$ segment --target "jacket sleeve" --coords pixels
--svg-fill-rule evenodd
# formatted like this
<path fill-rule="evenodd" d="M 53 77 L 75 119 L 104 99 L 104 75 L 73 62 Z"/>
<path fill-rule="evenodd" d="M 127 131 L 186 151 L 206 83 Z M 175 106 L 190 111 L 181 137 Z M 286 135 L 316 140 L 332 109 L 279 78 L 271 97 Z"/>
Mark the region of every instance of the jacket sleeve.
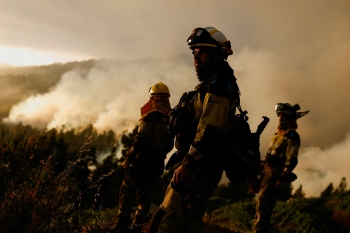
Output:
<path fill-rule="evenodd" d="M 146 116 L 140 123 L 138 133 L 136 137 L 136 141 L 138 141 L 143 149 L 147 149 L 147 151 L 153 154 L 158 154 L 164 156 L 173 148 L 174 142 L 173 138 L 167 135 L 167 130 L 166 132 L 167 125 L 169 121 L 169 117 L 159 112 L 155 111 Z"/>
<path fill-rule="evenodd" d="M 291 171 L 295 168 L 298 163 L 298 154 L 300 146 L 300 138 L 298 133 L 297 132 L 293 130 L 294 131 L 291 131 L 286 135 L 288 139 L 288 145 L 286 151 L 286 158 L 285 167 L 290 171 Z"/>
<path fill-rule="evenodd" d="M 149 140 L 153 130 L 153 128 L 152 124 L 150 124 L 144 121 L 145 120 L 140 120 L 139 129 L 138 127 L 138 132 L 133 142 L 132 146 L 129 151 L 128 154 L 129 159 L 135 159 L 138 153 L 145 152 L 148 150 Z"/>

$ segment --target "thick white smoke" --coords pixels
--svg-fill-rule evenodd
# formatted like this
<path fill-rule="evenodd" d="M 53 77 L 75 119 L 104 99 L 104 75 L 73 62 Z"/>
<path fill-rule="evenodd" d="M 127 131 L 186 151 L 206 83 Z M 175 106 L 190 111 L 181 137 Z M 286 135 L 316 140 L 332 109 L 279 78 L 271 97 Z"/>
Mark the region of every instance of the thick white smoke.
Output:
<path fill-rule="evenodd" d="M 181 89 L 186 91 L 184 85 L 189 84 L 190 66 L 179 63 L 173 64 L 170 62 L 161 64 L 161 61 L 126 62 L 114 61 L 100 61 L 86 74 L 79 70 L 73 70 L 64 74 L 61 79 L 48 93 L 33 95 L 13 107 L 9 115 L 4 121 L 7 122 L 28 124 L 40 128 L 45 128 L 49 129 L 64 126 L 68 129 L 84 127 L 91 123 L 98 130 L 113 130 L 118 133 L 134 128 L 138 123 L 140 115 L 140 108 L 149 100 L 148 90 L 152 85 L 161 81 L 170 87 L 172 105 L 176 104 Z M 192 89 L 196 82 L 196 78 L 192 76 L 193 85 L 190 89 Z M 174 71 L 171 74 L 168 70 Z"/>
<path fill-rule="evenodd" d="M 341 142 L 335 144 L 328 148 L 324 149 L 317 147 L 309 147 L 301 150 L 299 156 L 299 163 L 295 170 L 298 178 L 293 184 L 294 189 L 298 188 L 301 184 L 303 190 L 308 197 L 312 196 L 319 197 L 322 191 L 331 183 L 336 188 L 344 176 L 349 183 L 350 177 L 350 165 L 349 161 L 350 155 L 350 131 Z"/>

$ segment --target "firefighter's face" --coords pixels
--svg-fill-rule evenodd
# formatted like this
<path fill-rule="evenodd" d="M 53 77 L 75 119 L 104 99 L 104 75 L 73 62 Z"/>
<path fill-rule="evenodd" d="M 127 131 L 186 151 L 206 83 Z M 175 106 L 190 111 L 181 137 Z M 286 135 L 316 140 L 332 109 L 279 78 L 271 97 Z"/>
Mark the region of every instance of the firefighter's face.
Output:
<path fill-rule="evenodd" d="M 205 67 L 211 60 L 211 54 L 209 49 L 204 47 L 197 47 L 199 48 L 195 48 L 192 53 L 194 57 L 194 64 L 196 71 L 197 71 Z"/>
<path fill-rule="evenodd" d="M 278 115 L 277 115 L 279 119 L 279 124 L 282 128 L 286 129 L 288 128 L 288 124 L 291 119 L 292 121 L 292 117 L 293 118 L 291 114 L 283 113 L 278 113 Z"/>

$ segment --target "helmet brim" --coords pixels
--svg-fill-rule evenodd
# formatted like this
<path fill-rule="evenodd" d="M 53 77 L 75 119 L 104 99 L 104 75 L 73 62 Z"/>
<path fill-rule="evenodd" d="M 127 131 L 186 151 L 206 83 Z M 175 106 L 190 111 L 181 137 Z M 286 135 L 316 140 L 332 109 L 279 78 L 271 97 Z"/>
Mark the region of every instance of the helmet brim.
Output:
<path fill-rule="evenodd" d="M 170 97 L 170 94 L 168 93 L 150 93 L 149 96 L 152 97 Z"/>
<path fill-rule="evenodd" d="M 208 47 L 219 48 L 217 46 L 213 44 L 203 43 L 197 43 L 199 44 L 189 45 L 190 49 L 192 49 L 196 47 Z"/>
<path fill-rule="evenodd" d="M 304 116 L 308 113 L 309 113 L 309 109 L 308 111 L 302 112 L 297 112 L 296 115 L 297 120 L 298 119 Z"/>

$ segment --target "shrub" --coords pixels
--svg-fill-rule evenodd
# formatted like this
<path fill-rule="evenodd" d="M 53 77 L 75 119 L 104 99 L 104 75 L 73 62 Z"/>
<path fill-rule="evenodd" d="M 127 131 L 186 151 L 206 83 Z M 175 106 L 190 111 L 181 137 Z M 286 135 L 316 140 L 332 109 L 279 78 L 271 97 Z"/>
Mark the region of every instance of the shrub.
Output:
<path fill-rule="evenodd" d="M 87 140 L 74 156 L 70 156 L 63 148 L 69 147 L 60 140 L 56 140 L 55 133 L 48 140 L 41 136 L 38 141 L 33 137 L 25 139 L 23 134 L 15 135 L 12 140 L 0 137 L 0 232 L 104 232 L 113 228 L 114 220 L 110 215 L 102 212 L 98 204 L 100 192 L 101 182 L 115 172 L 113 169 L 94 180 L 89 180 L 88 162 L 91 157 L 91 151 L 86 147 L 91 143 L 91 139 Z M 83 196 L 88 204 L 89 208 L 83 208 Z"/>

